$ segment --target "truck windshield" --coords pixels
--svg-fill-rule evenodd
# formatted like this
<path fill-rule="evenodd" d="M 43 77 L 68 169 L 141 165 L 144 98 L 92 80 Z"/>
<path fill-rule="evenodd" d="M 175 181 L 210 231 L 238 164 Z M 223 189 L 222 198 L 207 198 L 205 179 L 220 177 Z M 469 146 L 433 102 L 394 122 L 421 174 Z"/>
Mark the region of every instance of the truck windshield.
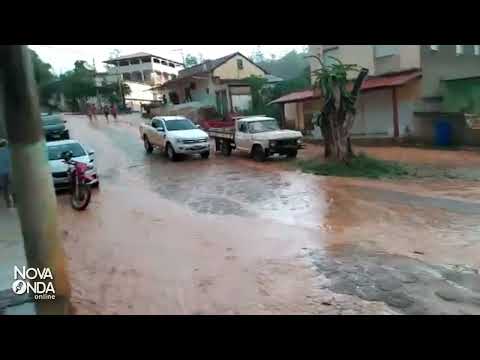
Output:
<path fill-rule="evenodd" d="M 191 120 L 187 119 L 180 119 L 176 120 L 171 120 L 165 121 L 165 125 L 168 131 L 188 130 L 192 129 L 196 129 L 195 125 L 193 124 Z"/>
<path fill-rule="evenodd" d="M 255 133 L 271 131 L 279 130 L 279 128 L 278 124 L 276 120 L 262 120 L 264 121 L 259 121 L 249 122 L 248 124 L 248 128 L 250 133 Z"/>

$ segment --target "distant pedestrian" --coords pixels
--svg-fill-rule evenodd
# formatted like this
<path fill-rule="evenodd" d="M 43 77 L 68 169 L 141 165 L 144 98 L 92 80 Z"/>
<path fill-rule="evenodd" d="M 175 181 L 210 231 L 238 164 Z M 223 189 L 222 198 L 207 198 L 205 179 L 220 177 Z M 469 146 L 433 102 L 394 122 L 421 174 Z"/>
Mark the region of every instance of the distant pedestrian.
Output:
<path fill-rule="evenodd" d="M 87 104 L 86 107 L 86 113 L 88 117 L 90 122 L 92 121 L 92 108 L 91 104 Z"/>
<path fill-rule="evenodd" d="M 117 121 L 117 108 L 116 104 L 113 103 L 111 106 L 111 113 L 115 121 L 116 119 Z"/>
<path fill-rule="evenodd" d="M 14 208 L 14 201 L 12 193 L 11 178 L 11 172 L 10 151 L 8 146 L 8 142 L 4 139 L 0 139 L 0 187 L 2 191 L 3 196 L 7 208 Z"/>
<path fill-rule="evenodd" d="M 107 121 L 107 123 L 109 122 L 109 118 L 108 118 L 110 110 L 109 109 L 108 105 L 106 105 L 103 107 L 103 111 Z"/>
<path fill-rule="evenodd" d="M 92 116 L 95 121 L 97 120 L 96 113 L 97 113 L 97 109 L 95 104 L 92 104 L 91 106 L 91 110 Z"/>

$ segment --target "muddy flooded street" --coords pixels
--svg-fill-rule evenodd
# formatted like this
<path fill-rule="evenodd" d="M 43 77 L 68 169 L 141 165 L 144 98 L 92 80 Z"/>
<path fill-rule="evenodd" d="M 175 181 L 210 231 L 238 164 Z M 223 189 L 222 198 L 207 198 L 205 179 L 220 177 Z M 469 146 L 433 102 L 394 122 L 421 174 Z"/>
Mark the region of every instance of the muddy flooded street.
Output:
<path fill-rule="evenodd" d="M 324 177 L 305 174 L 291 169 L 291 160 L 275 159 L 259 164 L 243 155 L 235 154 L 228 158 L 213 154 L 209 159 L 191 158 L 172 163 L 157 151 L 146 155 L 138 130 L 139 120 L 132 117 L 107 125 L 101 116 L 93 125 L 83 116 L 65 116 L 73 137 L 95 149 L 101 187 L 93 192 L 92 202 L 86 212 L 76 212 L 70 208 L 68 195 L 58 194 L 59 223 L 64 237 L 72 285 L 72 301 L 77 314 L 450 314 L 480 314 L 480 191 L 479 182 L 473 179 L 430 179 L 391 181 L 379 181 Z M 462 167 L 474 169 L 480 162 L 480 153 L 468 152 L 461 157 Z M 456 164 L 447 155 L 443 155 L 445 168 Z M 317 150 L 311 148 L 305 151 L 310 155 Z"/>

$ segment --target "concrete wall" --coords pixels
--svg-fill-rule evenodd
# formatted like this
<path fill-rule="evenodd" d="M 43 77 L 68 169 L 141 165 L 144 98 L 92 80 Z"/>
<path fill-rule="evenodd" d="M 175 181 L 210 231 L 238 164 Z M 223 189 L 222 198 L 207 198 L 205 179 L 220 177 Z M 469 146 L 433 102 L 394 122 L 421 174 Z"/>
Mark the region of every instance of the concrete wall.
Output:
<path fill-rule="evenodd" d="M 374 61 L 373 47 L 370 45 L 309 45 L 309 51 L 311 55 L 323 56 L 324 50 L 333 49 L 330 51 L 326 51 L 324 55 L 332 54 L 333 51 L 333 56 L 338 58 L 342 62 L 350 64 L 356 64 L 363 67 L 368 68 L 371 74 L 374 70 Z M 314 71 L 320 68 L 319 62 L 315 59 L 310 59 L 311 70 Z M 351 73 L 348 77 L 353 78 L 355 74 Z M 338 46 L 338 50 L 334 49 Z"/>
<path fill-rule="evenodd" d="M 391 72 L 396 72 L 416 68 L 420 68 L 420 50 L 419 45 L 309 45 L 309 53 L 320 57 L 324 54 L 332 54 L 344 63 L 355 64 L 368 69 L 370 75 L 379 75 Z M 310 59 L 310 64 L 313 71 L 317 69 L 321 66 L 316 59 Z M 353 78 L 356 73 L 351 73 L 348 77 Z M 381 56 L 376 58 L 376 53 Z M 326 51 L 327 49 L 333 49 L 330 51 Z"/>
<path fill-rule="evenodd" d="M 421 66 L 420 45 L 399 45 L 400 55 L 400 70 L 406 70 L 415 68 L 419 69 Z"/>
<path fill-rule="evenodd" d="M 127 106 L 131 107 L 135 111 L 141 111 L 141 103 L 149 103 L 155 99 L 153 92 L 149 90 L 150 86 L 146 84 L 143 84 L 135 82 L 124 82 L 131 88 L 131 93 L 125 97 L 125 101 Z"/>
<path fill-rule="evenodd" d="M 397 88 L 398 115 L 399 119 L 399 127 L 400 137 L 414 135 L 415 130 L 414 127 L 414 113 L 417 99 L 420 95 L 421 91 L 421 79 L 411 81 L 403 86 Z"/>
<path fill-rule="evenodd" d="M 285 126 L 290 129 L 295 129 L 296 121 L 297 123 L 297 104 L 295 103 L 286 103 L 284 106 Z"/>
<path fill-rule="evenodd" d="M 456 45 L 439 45 L 439 50 L 435 51 L 431 50 L 429 45 L 421 45 L 421 64 L 423 77 L 422 78 L 422 97 L 428 97 L 439 96 L 443 95 L 444 90 L 441 85 L 441 80 L 446 80 L 457 79 L 480 76 L 480 56 L 474 55 L 473 50 L 473 45 L 464 45 L 465 53 L 462 55 L 456 55 Z"/>
<path fill-rule="evenodd" d="M 474 132 L 466 127 L 464 117 L 460 114 L 455 115 L 425 114 L 415 114 L 413 120 L 415 132 L 414 133 L 414 138 L 418 141 L 431 144 L 435 144 L 436 130 L 435 132 L 436 125 L 440 119 L 451 124 L 453 134 L 452 135 L 452 140 L 454 145 L 462 144 L 473 145 L 480 145 L 480 137 L 475 137 Z"/>
<path fill-rule="evenodd" d="M 419 45 L 374 45 L 375 50 L 374 72 L 372 75 L 379 75 L 413 69 L 416 68 L 420 68 L 420 49 Z"/>
<path fill-rule="evenodd" d="M 467 79 L 446 81 L 443 83 L 444 87 L 444 94 L 443 111 L 448 112 L 458 112 L 476 114 L 480 114 L 480 78 L 473 78 Z"/>
<path fill-rule="evenodd" d="M 236 55 L 225 63 L 214 70 L 213 75 L 214 77 L 218 77 L 221 79 L 243 79 L 253 75 L 262 77 L 266 74 L 262 70 L 253 64 L 241 55 Z M 237 59 L 241 59 L 243 62 L 243 69 L 238 69 L 237 64 Z"/>

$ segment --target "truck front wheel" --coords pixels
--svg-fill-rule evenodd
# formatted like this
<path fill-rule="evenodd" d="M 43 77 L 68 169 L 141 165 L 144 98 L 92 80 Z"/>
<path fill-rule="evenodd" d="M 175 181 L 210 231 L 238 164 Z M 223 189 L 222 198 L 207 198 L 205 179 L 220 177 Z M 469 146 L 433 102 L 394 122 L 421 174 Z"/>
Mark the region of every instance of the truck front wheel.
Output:
<path fill-rule="evenodd" d="M 266 156 L 266 154 L 261 145 L 255 145 L 252 150 L 252 154 L 255 161 L 259 162 L 263 162 L 265 160 Z"/>
<path fill-rule="evenodd" d="M 166 148 L 167 157 L 172 161 L 176 161 L 178 157 L 178 156 L 175 151 L 172 145 L 169 143 Z"/>
<path fill-rule="evenodd" d="M 287 157 L 292 158 L 296 158 L 297 156 L 298 151 L 296 150 L 291 150 L 287 153 Z"/>
<path fill-rule="evenodd" d="M 222 142 L 220 147 L 221 149 L 221 153 L 225 156 L 230 156 L 231 154 L 232 149 L 229 143 L 227 142 Z"/>
<path fill-rule="evenodd" d="M 153 152 L 153 147 L 151 143 L 149 141 L 147 136 L 144 136 L 144 143 L 145 151 L 149 154 Z"/>

